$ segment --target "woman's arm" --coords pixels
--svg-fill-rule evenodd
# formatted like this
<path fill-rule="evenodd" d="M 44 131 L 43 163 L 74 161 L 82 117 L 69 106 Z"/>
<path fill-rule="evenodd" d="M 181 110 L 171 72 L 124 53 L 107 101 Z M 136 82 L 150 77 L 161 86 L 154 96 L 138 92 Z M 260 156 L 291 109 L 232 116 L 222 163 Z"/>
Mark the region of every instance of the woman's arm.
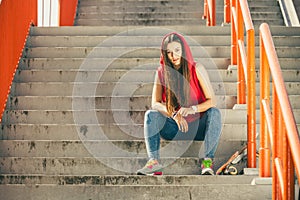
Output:
<path fill-rule="evenodd" d="M 195 114 L 197 112 L 204 112 L 210 108 L 212 107 L 216 107 L 216 98 L 207 72 L 203 65 L 199 64 L 197 64 L 196 67 L 196 72 L 199 83 L 203 91 L 206 98 L 206 101 L 201 103 L 201 104 L 196 105 L 192 105 L 196 107 L 196 111 L 191 108 L 193 107 L 185 108 L 181 108 L 178 113 L 185 117 L 186 116 L 191 114 Z"/>
<path fill-rule="evenodd" d="M 217 103 L 215 95 L 207 72 L 204 66 L 200 64 L 197 64 L 196 67 L 196 71 L 197 77 L 199 81 L 201 87 L 207 100 L 201 104 L 195 105 L 197 108 L 197 112 L 203 112 L 207 110 L 212 107 L 216 107 Z"/>
<path fill-rule="evenodd" d="M 162 102 L 162 94 L 163 86 L 162 86 L 158 77 L 158 75 L 156 72 L 155 78 L 152 95 L 152 109 L 159 111 L 161 113 L 167 117 L 172 117 L 175 121 L 180 131 L 185 132 L 189 131 L 188 130 L 188 124 L 186 120 L 185 120 L 179 112 L 176 116 L 171 116 L 167 111 L 166 105 L 163 103 Z"/>
<path fill-rule="evenodd" d="M 162 92 L 163 88 L 160 82 L 158 75 L 158 74 L 156 71 L 155 77 L 153 89 L 152 94 L 152 101 L 151 103 L 152 109 L 156 110 L 160 112 L 164 115 L 168 117 L 170 117 L 170 116 L 167 111 L 166 105 L 163 103 L 162 102 Z"/>

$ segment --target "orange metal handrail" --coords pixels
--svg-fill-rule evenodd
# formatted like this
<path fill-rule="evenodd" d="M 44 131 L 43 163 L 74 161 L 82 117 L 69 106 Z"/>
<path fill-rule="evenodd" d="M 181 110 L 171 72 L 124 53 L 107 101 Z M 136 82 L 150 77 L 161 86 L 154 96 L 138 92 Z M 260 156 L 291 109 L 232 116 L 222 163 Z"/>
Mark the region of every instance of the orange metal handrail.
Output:
<path fill-rule="evenodd" d="M 216 24 L 216 0 L 204 0 L 204 13 L 202 17 L 203 19 L 207 19 L 207 26 L 215 26 Z"/>
<path fill-rule="evenodd" d="M 0 121 L 1 123 L 3 114 L 6 104 L 12 81 L 25 45 L 25 42 L 28 35 L 30 24 L 37 24 L 37 0 L 16 0 L 12 1 L 8 0 L 2 0 L 0 6 L 0 24 L 1 28 L 0 35 Z M 60 0 L 60 25 L 73 25 L 76 12 L 76 8 L 78 0 Z"/>
<path fill-rule="evenodd" d="M 251 17 L 248 4 L 246 0 L 231 0 L 231 5 L 231 65 L 237 65 L 238 74 L 237 89 L 237 97 L 238 95 L 237 104 L 245 104 L 247 100 L 247 123 L 248 127 L 247 131 L 248 143 L 248 167 L 252 168 L 256 168 L 256 119 L 255 76 L 255 33 L 254 28 Z M 247 54 L 244 45 L 244 25 L 246 29 L 247 43 Z M 247 94 L 248 94 L 246 99 L 246 81 L 247 83 Z"/>
<path fill-rule="evenodd" d="M 273 199 L 294 199 L 294 169 L 295 167 L 299 183 L 300 167 L 300 142 L 299 135 L 295 120 L 285 86 L 282 74 L 269 27 L 265 22 L 260 27 L 260 60 L 261 82 L 260 84 L 261 94 L 260 98 L 261 104 L 264 109 L 261 113 L 261 139 L 260 160 L 261 162 L 259 171 L 261 177 L 267 177 L 271 175 L 270 168 L 270 148 L 272 148 L 272 182 Z M 270 71 L 272 76 L 273 110 L 273 116 L 271 113 L 269 104 L 270 94 Z M 270 119 L 273 119 L 273 125 L 270 124 Z M 271 141 L 268 137 L 272 137 Z M 271 147 L 268 145 L 271 142 Z"/>
<path fill-rule="evenodd" d="M 60 0 L 60 26 L 73 26 L 76 15 L 78 0 Z"/>
<path fill-rule="evenodd" d="M 16 0 L 12 1 L 8 0 L 2 0 L 0 7 L 0 24 L 1 28 L 0 35 L 0 122 L 1 122 L 7 99 L 10 90 L 11 84 L 21 56 L 22 52 L 29 30 L 30 24 L 37 24 L 37 0 Z"/>

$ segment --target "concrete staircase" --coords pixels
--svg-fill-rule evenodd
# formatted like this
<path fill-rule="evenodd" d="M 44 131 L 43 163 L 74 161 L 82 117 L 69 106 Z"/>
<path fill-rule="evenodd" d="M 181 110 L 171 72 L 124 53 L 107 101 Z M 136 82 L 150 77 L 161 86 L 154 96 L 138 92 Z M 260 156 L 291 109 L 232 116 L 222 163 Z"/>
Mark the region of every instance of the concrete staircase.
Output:
<path fill-rule="evenodd" d="M 264 22 L 266 22 L 270 25 L 279 26 L 284 26 L 284 22 L 278 1 L 258 0 L 250 0 L 248 2 L 251 15 L 254 25 L 259 25 Z"/>
<path fill-rule="evenodd" d="M 105 1 L 91 0 L 85 0 L 83 1 L 79 1 L 78 13 L 75 21 L 75 25 L 92 26 L 127 26 L 138 25 L 149 26 L 192 25 L 199 25 L 203 26 L 206 25 L 206 20 L 202 20 L 203 10 L 203 1 L 193 0 L 184 1 L 186 0 L 165 1 L 155 0 L 147 1 L 141 0 L 137 1 L 131 0 L 124 1 L 120 0 L 109 0 Z M 258 25 L 264 22 L 268 21 L 269 24 L 276 25 L 284 25 L 283 19 L 278 2 L 277 1 L 261 0 L 249 0 L 248 2 L 252 16 L 253 22 Z M 221 25 L 224 20 L 223 16 L 224 10 L 224 0 L 216 0 L 216 11 L 217 15 L 216 24 Z M 134 7 L 132 5 L 134 1 Z"/>
<path fill-rule="evenodd" d="M 195 58 L 206 66 L 218 100 L 218 107 L 222 110 L 223 125 L 221 142 L 217 151 L 215 169 L 234 152 L 246 144 L 246 110 L 231 110 L 236 101 L 236 71 L 226 69 L 230 63 L 230 27 L 201 27 L 188 20 L 187 24 L 176 20 L 176 24 L 161 24 L 160 25 L 143 23 L 141 27 L 135 20 L 127 20 L 122 23 L 114 17 L 110 24 L 91 24 L 99 21 L 82 13 L 81 10 L 90 9 L 88 5 L 93 5 L 97 9 L 115 9 L 111 5 L 123 5 L 127 9 L 119 10 L 120 14 L 124 11 L 129 12 L 131 7 L 142 7 L 144 1 L 136 1 L 134 6 L 131 1 L 103 1 L 103 6 L 99 7 L 101 1 L 84 0 L 80 1 L 76 23 L 83 26 L 52 28 L 44 28 L 32 27 L 23 56 L 14 80 L 0 131 L 0 187 L 1 199 L 159 199 L 240 199 L 271 199 L 271 185 L 250 185 L 255 175 L 199 177 L 198 154 L 202 142 L 162 142 L 162 161 L 165 167 L 164 176 L 156 177 L 135 176 L 134 172 L 145 164 L 147 159 L 143 137 L 143 119 L 145 111 L 149 109 L 154 72 L 158 65 L 160 53 L 159 48 L 163 35 L 172 31 L 180 32 L 185 35 L 191 47 Z M 298 125 L 300 124 L 299 85 L 298 63 L 299 59 L 299 28 L 273 27 L 272 32 L 288 90 Z M 184 1 L 179 0 L 170 2 L 152 2 L 159 8 L 165 4 L 174 9 Z M 189 6 L 197 1 L 189 1 L 183 5 Z M 159 19 L 161 15 L 153 15 Z M 85 15 L 88 20 L 82 20 Z"/>
<path fill-rule="evenodd" d="M 205 21 L 201 20 L 203 9 L 203 2 L 195 0 L 183 1 L 184 0 L 168 1 L 160 1 L 156 0 L 146 1 L 119 1 L 121 0 L 113 1 L 97 1 L 90 0 L 86 1 L 79 1 L 78 15 L 75 24 L 78 25 L 101 25 L 99 26 L 108 25 L 112 26 L 115 25 L 119 26 L 138 25 L 153 25 L 157 26 L 186 24 L 187 25 L 204 25 Z M 218 6 L 218 9 L 222 10 L 221 6 Z M 222 1 L 218 0 L 218 3 Z"/>

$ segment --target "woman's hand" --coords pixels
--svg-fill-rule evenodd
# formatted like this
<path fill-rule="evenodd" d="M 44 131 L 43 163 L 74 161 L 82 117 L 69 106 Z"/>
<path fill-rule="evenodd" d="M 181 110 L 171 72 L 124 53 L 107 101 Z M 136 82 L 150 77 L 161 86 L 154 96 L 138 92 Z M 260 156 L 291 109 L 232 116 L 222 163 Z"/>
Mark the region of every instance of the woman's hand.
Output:
<path fill-rule="evenodd" d="M 195 114 L 196 112 L 190 107 L 188 108 L 182 107 L 178 110 L 177 114 L 179 114 L 184 117 L 185 117 L 191 114 Z"/>
<path fill-rule="evenodd" d="M 188 130 L 188 125 L 187 121 L 183 118 L 181 114 L 178 112 L 173 118 L 177 124 L 180 131 L 185 132 L 189 131 Z"/>

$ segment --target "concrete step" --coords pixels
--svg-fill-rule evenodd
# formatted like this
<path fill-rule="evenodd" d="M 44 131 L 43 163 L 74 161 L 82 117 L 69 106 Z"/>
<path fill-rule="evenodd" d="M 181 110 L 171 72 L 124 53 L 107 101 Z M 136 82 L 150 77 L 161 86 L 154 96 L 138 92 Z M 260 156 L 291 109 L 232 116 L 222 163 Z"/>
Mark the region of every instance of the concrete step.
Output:
<path fill-rule="evenodd" d="M 26 48 L 24 55 L 25 58 L 88 58 L 120 58 L 118 57 L 127 58 L 134 58 L 138 57 L 149 58 L 155 58 L 160 57 L 160 46 L 152 47 L 141 47 L 137 46 L 135 47 L 94 47 L 96 48 L 88 47 L 78 47 L 74 48 L 68 47 L 44 47 Z M 215 47 L 209 46 L 197 47 L 191 47 L 192 52 L 194 57 L 202 57 L 206 58 L 215 57 L 230 57 L 230 46 L 221 46 Z M 296 57 L 294 54 L 298 52 L 291 49 L 282 47 L 282 51 L 287 51 L 288 53 L 278 53 L 282 58 L 283 54 L 287 57 Z M 290 56 L 286 55 L 291 52 Z"/>
<path fill-rule="evenodd" d="M 183 186 L 179 185 L 165 186 L 158 185 L 144 186 L 140 185 L 132 186 L 116 186 L 112 187 L 104 186 L 68 185 L 58 185 L 54 184 L 40 185 L 29 185 L 25 187 L 17 185 L 0 185 L 0 191 L 5 199 L 9 200 L 25 198 L 26 199 L 33 197 L 38 200 L 41 199 L 46 199 L 53 200 L 62 198 L 70 198 L 76 200 L 80 200 L 85 198 L 92 199 L 112 199 L 112 195 L 114 199 L 155 199 L 160 200 L 183 199 L 203 199 L 201 198 L 209 199 L 213 196 L 214 200 L 221 200 L 225 198 L 234 200 L 238 200 L 243 198 L 251 200 L 262 199 L 271 199 L 271 185 L 264 186 L 260 185 L 251 186 L 250 184 L 246 185 L 242 184 L 231 184 L 229 183 L 224 185 L 218 184 L 189 185 Z M 232 191 L 235 191 L 233 195 Z"/>
<path fill-rule="evenodd" d="M 141 124 L 144 122 L 144 118 L 145 110 L 121 110 L 99 109 L 100 110 L 84 111 L 64 111 L 30 110 L 20 110 L 6 111 L 3 117 L 2 124 L 26 123 L 31 124 L 47 124 L 50 122 L 54 124 L 74 124 L 83 125 L 100 123 L 107 124 L 115 124 L 113 123 L 124 124 L 130 122 L 130 124 Z M 240 123 L 242 124 L 246 123 L 246 110 L 241 110 L 221 109 L 223 123 L 230 124 L 228 123 L 236 124 Z M 293 111 L 295 118 L 297 124 L 300 124 L 300 109 L 294 109 Z M 256 112 L 257 119 L 256 123 L 259 123 L 260 118 L 259 111 Z"/>
<path fill-rule="evenodd" d="M 182 24 L 199 25 L 202 20 L 204 25 L 206 23 L 200 18 L 185 18 L 187 19 L 181 18 L 157 18 L 137 19 L 132 20 L 128 19 L 122 19 L 118 20 L 118 19 L 114 20 L 106 19 L 108 20 L 103 19 L 99 20 L 100 19 L 77 19 L 74 23 L 75 26 L 110 26 L 108 25 L 117 26 L 129 26 L 127 25 L 136 26 L 142 25 L 149 26 L 161 26 L 174 25 L 174 21 L 175 21 L 177 25 Z"/>
<path fill-rule="evenodd" d="M 69 70 L 82 69 L 89 70 L 110 69 L 119 69 L 128 70 L 145 66 L 147 66 L 151 69 L 156 69 L 159 65 L 159 58 L 118 58 L 113 60 L 109 58 L 47 58 L 25 58 L 20 61 L 18 69 L 23 70 L 47 69 L 52 70 Z M 195 59 L 195 61 L 201 63 L 208 69 L 227 69 L 230 64 L 230 58 L 203 58 L 199 59 Z M 284 59 L 285 66 L 297 68 L 295 66 L 296 59 Z"/>
<path fill-rule="evenodd" d="M 136 110 L 149 109 L 149 105 L 151 105 L 151 95 L 146 95 L 142 96 L 124 96 L 114 97 L 108 96 L 86 97 L 55 96 L 25 96 L 9 97 L 7 104 L 7 109 L 14 110 L 44 110 L 45 108 L 48 110 L 72 110 L 73 108 L 72 104 L 75 102 L 79 105 L 82 105 L 83 108 L 87 110 L 112 108 L 117 109 L 129 109 Z M 237 96 L 231 96 L 217 95 L 217 107 L 223 109 L 227 108 L 228 109 L 232 108 L 237 102 Z M 293 109 L 300 109 L 299 95 L 289 95 L 290 102 Z M 260 105 L 259 102 L 260 98 L 258 95 L 256 98 L 256 106 L 258 109 Z"/>
<path fill-rule="evenodd" d="M 250 11 L 252 19 L 256 19 L 254 20 L 259 19 L 281 19 L 283 18 L 281 12 L 273 12 L 275 11 L 267 12 L 256 12 L 252 11 L 252 12 Z"/>
<path fill-rule="evenodd" d="M 152 66 L 145 65 L 139 69 L 125 70 L 111 70 L 107 69 L 103 71 L 97 70 L 98 71 L 90 70 L 26 70 L 21 70 L 16 73 L 14 80 L 14 82 L 22 83 L 27 82 L 33 83 L 34 82 L 84 82 L 84 83 L 101 81 L 106 82 L 116 82 L 121 83 L 125 82 L 127 83 L 132 82 L 147 83 L 151 83 L 154 79 L 156 71 L 157 65 L 153 67 L 153 63 Z M 209 77 L 211 82 L 237 82 L 237 70 L 207 70 Z M 283 70 L 282 73 L 284 80 L 288 82 L 298 82 L 300 79 L 300 75 L 298 70 Z M 256 70 L 256 81 L 259 82 L 260 78 L 260 73 Z M 148 68 L 155 68 L 155 69 L 151 70 Z"/>
<path fill-rule="evenodd" d="M 85 111 L 65 111 L 31 110 L 19 110 L 7 111 L 3 117 L 3 124 L 19 123 L 38 124 L 47 124 L 50 122 L 54 124 L 74 124 L 74 123 L 82 125 L 89 124 L 95 124 L 96 122 L 94 118 L 98 118 L 99 123 L 108 124 L 112 124 L 116 123 L 125 124 L 129 122 L 136 124 L 142 124 L 144 121 L 144 116 L 145 110 L 137 110 L 133 111 L 129 110 L 120 110 L 102 109 L 97 110 Z M 223 123 L 231 123 L 235 124 L 242 123 L 246 123 L 246 110 L 241 110 L 221 109 Z M 298 112 L 299 111 L 295 110 L 296 119 L 298 119 Z M 96 116 L 93 115 L 96 114 Z"/>
<path fill-rule="evenodd" d="M 88 59 L 80 58 L 22 58 L 19 63 L 18 69 L 23 70 L 35 70 L 39 69 L 52 70 L 73 70 L 77 69 L 82 68 L 86 70 L 98 70 L 100 66 L 105 66 L 109 69 L 128 69 L 137 68 L 140 66 L 144 66 L 151 63 L 159 63 L 159 58 L 122 58 L 114 59 L 112 63 L 110 58 L 86 58 Z M 206 69 L 227 69 L 230 64 L 230 58 L 195 58 L 195 61 L 203 64 Z M 282 70 L 297 70 L 299 67 L 300 58 L 280 58 L 279 61 Z M 260 65 L 260 61 L 257 57 L 256 62 L 256 68 L 259 69 Z M 153 69 L 157 68 L 158 65 L 156 66 L 153 65 Z"/>
<path fill-rule="evenodd" d="M 143 124 L 90 124 L 86 125 L 66 124 L 52 124 L 51 125 L 49 121 L 48 124 L 21 124 L 23 123 L 13 124 L 12 123 L 5 125 L 3 124 L 0 130 L 0 138 L 4 140 L 71 140 L 78 140 L 82 139 L 87 140 L 142 140 L 144 137 L 143 128 Z M 222 129 L 222 140 L 231 141 L 239 141 L 237 140 L 245 141 L 247 136 L 246 135 L 247 128 L 245 124 L 223 124 Z M 105 134 L 98 134 L 102 132 L 101 131 Z M 231 130 L 235 130 L 234 132 Z"/>
<path fill-rule="evenodd" d="M 94 47 L 96 48 L 88 47 L 78 47 L 74 48 L 68 47 L 42 47 L 26 48 L 24 55 L 25 58 L 88 58 L 121 58 L 134 58 L 138 57 L 149 58 L 156 58 L 160 56 L 160 47 L 141 47 L 138 46 L 134 47 Z M 216 46 L 218 47 L 210 46 L 192 46 L 191 50 L 194 57 L 209 58 L 211 57 L 216 58 L 220 58 L 224 57 L 229 58 L 231 50 L 229 46 Z M 298 55 L 300 55 L 300 48 L 280 47 L 276 47 L 276 51 L 279 58 L 285 57 L 286 58 L 298 58 Z M 257 47 L 255 50 L 256 57 L 260 56 L 259 55 L 259 50 Z"/>
<path fill-rule="evenodd" d="M 201 19 L 202 15 L 199 10 L 197 11 L 193 11 L 179 12 L 181 13 L 175 12 L 114 12 L 113 14 L 110 12 L 102 13 L 104 12 L 91 12 L 81 13 L 77 14 L 77 20 L 80 19 L 100 19 L 98 20 L 108 19 L 112 20 L 117 19 L 139 19 L 160 18 L 171 18 L 175 19 L 186 18 L 196 18 Z"/>
<path fill-rule="evenodd" d="M 62 158 L 66 157 L 77 158 L 88 157 L 115 158 L 126 157 L 130 158 L 141 157 L 147 157 L 146 146 L 144 140 L 126 140 L 128 141 L 120 140 L 84 140 L 74 140 L 76 141 L 66 140 L 61 141 L 51 140 L 44 141 L 42 140 L 0 140 L 0 157 L 26 157 L 30 158 L 41 157 L 58 157 Z M 160 153 L 161 157 L 199 157 L 199 153 L 203 142 L 199 141 L 163 141 L 161 143 L 161 148 Z M 241 149 L 246 140 L 229 141 L 221 139 L 215 156 L 217 158 L 226 158 L 230 153 L 234 153 L 234 150 Z"/>
<path fill-rule="evenodd" d="M 118 96 L 147 95 L 152 95 L 153 81 L 150 83 L 109 83 L 105 82 L 85 83 L 79 83 L 57 82 L 45 82 L 23 83 L 16 83 L 12 85 L 11 92 L 12 96 L 75 96 L 85 97 L 94 96 L 111 96 L 109 95 Z M 214 82 L 212 86 L 216 95 L 230 95 L 237 96 L 236 83 L 232 82 Z M 300 88 L 300 83 L 296 82 L 286 82 L 285 86 L 289 95 L 298 95 Z M 256 94 L 258 96 L 260 91 L 257 89 Z M 259 88 L 259 84 L 257 82 L 256 87 Z"/>
<path fill-rule="evenodd" d="M 121 45 L 128 47 L 137 45 L 147 47 L 151 46 L 156 47 L 161 45 L 162 36 L 113 36 L 114 41 L 107 43 L 107 41 L 113 39 L 108 36 L 32 36 L 27 40 L 27 44 L 31 47 L 85 47 L 108 46 L 114 46 L 116 47 Z M 222 46 L 231 45 L 231 36 L 204 36 L 194 36 L 188 37 L 193 40 L 196 45 L 200 46 Z M 282 46 L 300 46 L 300 36 L 274 36 L 273 39 L 275 47 Z M 259 38 L 258 35 L 255 39 L 257 45 L 259 45 Z"/>
<path fill-rule="evenodd" d="M 160 1 L 156 0 L 152 1 L 153 0 L 147 1 L 135 1 L 134 6 L 132 6 L 132 1 L 113 1 L 115 0 L 109 1 L 89 0 L 88 1 L 84 0 L 86 1 L 82 1 L 79 3 L 79 7 L 84 6 L 124 6 L 126 5 L 134 7 L 137 6 L 147 6 L 152 5 L 150 6 L 164 7 L 168 8 L 170 6 L 178 6 L 191 5 L 189 6 L 202 5 L 204 4 L 194 0 L 185 1 L 181 0 L 171 1 L 165 0 L 167 1 Z M 248 3 L 250 7 L 255 6 L 277 6 L 278 4 L 277 2 L 271 1 L 249 1 Z M 223 3 L 222 1 L 218 0 L 217 2 L 216 0 L 216 5 L 222 5 L 219 3 Z"/>
<path fill-rule="evenodd" d="M 183 175 L 176 175 L 154 176 L 122 175 L 91 176 L 75 176 L 59 175 L 55 176 L 47 175 L 22 175 L 6 174 L 0 176 L 1 184 L 24 184 L 28 185 L 35 184 L 48 184 L 71 185 L 78 185 L 83 184 L 87 185 L 110 186 L 118 186 L 127 185 L 125 186 L 152 185 L 169 186 L 180 185 L 184 186 L 189 185 L 212 184 L 250 184 L 255 177 L 256 176 L 248 176 L 244 175 L 238 176 L 211 176 Z"/>
<path fill-rule="evenodd" d="M 198 1 L 197 6 L 193 5 L 193 6 L 189 5 L 185 6 L 176 6 L 168 6 L 167 9 L 163 6 L 147 5 L 131 6 L 133 5 L 127 6 L 117 5 L 113 6 L 107 5 L 99 5 L 83 6 L 79 6 L 78 9 L 78 16 L 82 13 L 121 13 L 119 12 L 125 13 L 129 12 L 129 13 L 133 12 L 138 13 L 142 12 L 147 13 L 165 12 L 165 13 L 186 12 L 199 12 L 203 11 L 203 6 L 204 5 L 199 2 Z M 222 6 L 217 6 L 218 10 L 222 9 Z"/>
<path fill-rule="evenodd" d="M 231 30 L 231 26 L 220 26 L 206 27 L 204 28 L 200 26 L 190 25 L 173 25 L 169 26 L 156 27 L 136 26 L 83 26 L 85 27 L 77 26 L 53 27 L 31 27 L 30 32 L 31 36 L 80 36 L 112 36 L 116 35 L 121 36 L 163 36 L 168 33 L 174 31 L 182 33 L 189 36 L 203 36 L 205 35 L 212 36 L 222 35 L 226 36 L 230 35 Z M 273 36 L 299 36 L 300 31 L 300 27 L 292 27 L 278 26 L 270 25 L 270 29 Z M 257 36 L 259 33 L 259 24 L 254 27 Z M 113 40 L 110 41 L 113 42 Z"/>
<path fill-rule="evenodd" d="M 275 7 L 279 6 L 279 3 L 276 1 L 262 1 L 252 0 L 254 1 L 249 1 L 248 3 L 249 7 L 260 7 L 262 6 Z"/>
<path fill-rule="evenodd" d="M 250 13 L 257 12 L 262 12 L 260 13 L 268 12 L 272 12 L 281 13 L 280 7 L 278 6 L 274 6 L 270 8 L 271 7 L 265 6 L 254 6 L 253 4 L 253 6 L 249 8 L 250 12 Z"/>
<path fill-rule="evenodd" d="M 122 0 L 99 0 L 98 1 L 107 2 L 114 2 L 116 3 L 124 1 Z M 80 3 L 84 1 L 84 3 L 88 2 L 90 3 L 98 0 L 94 0 L 79 0 L 79 4 Z M 220 0 L 216 0 L 216 2 L 221 4 L 222 3 L 224 2 Z M 128 2 L 133 2 L 133 1 L 135 2 L 136 0 L 128 0 L 125 2 L 130 3 Z M 149 2 L 148 0 L 139 0 L 137 1 L 144 2 Z M 177 1 L 177 2 L 186 1 L 186 0 L 174 0 L 174 2 Z M 248 2 L 253 2 L 258 1 L 258 0 L 248 0 Z M 160 2 L 162 0 L 151 0 L 150 2 L 152 2 L 156 1 Z M 259 0 L 260 2 L 269 1 L 267 0 Z M 189 1 L 196 1 L 194 0 L 187 0 Z M 170 1 L 166 1 L 164 2 L 168 2 Z"/>
<path fill-rule="evenodd" d="M 156 69 L 152 70 L 149 70 L 147 65 L 140 68 L 141 69 L 123 70 L 110 70 L 108 69 L 103 71 L 101 70 L 94 71 L 88 70 L 89 71 L 67 70 L 21 70 L 17 72 L 14 81 L 19 83 L 22 82 L 95 82 L 99 80 L 106 82 L 125 82 L 127 83 L 132 82 L 149 83 L 153 82 L 156 71 Z M 212 82 L 217 82 L 221 81 L 228 82 L 232 82 L 236 81 L 236 70 L 208 70 L 208 74 Z M 291 70 L 292 71 L 284 71 L 284 77 L 286 77 L 286 80 L 291 82 L 293 81 L 297 81 L 299 78 L 296 72 Z M 153 68 L 153 66 L 150 67 Z M 154 67 L 157 68 L 157 66 Z"/>
<path fill-rule="evenodd" d="M 253 24 L 257 26 L 261 25 L 263 23 L 267 23 L 274 26 L 283 26 L 285 25 L 284 22 L 283 18 L 277 19 L 279 18 L 274 19 L 276 18 L 268 18 L 262 19 L 264 18 L 260 18 L 256 19 L 251 19 L 253 20 Z"/>
<path fill-rule="evenodd" d="M 168 26 L 185 24 L 189 25 L 202 26 L 200 27 L 206 26 L 207 21 L 202 19 L 203 13 L 179 14 L 183 11 L 181 11 L 174 13 L 167 13 L 163 12 L 163 14 L 159 13 L 145 13 L 141 14 L 139 13 L 130 15 L 124 14 L 119 14 L 111 16 L 110 14 L 95 14 L 91 14 L 83 16 L 82 15 L 78 16 L 75 22 L 74 22 L 76 26 L 107 26 L 111 25 L 116 26 Z M 221 10 L 216 13 L 216 25 L 222 25 L 224 19 L 223 14 L 223 10 Z M 256 23 L 256 19 L 258 19 L 255 15 L 253 18 L 254 23 Z M 270 16 L 271 20 L 273 16 Z"/>
<path fill-rule="evenodd" d="M 144 166 L 148 159 L 145 157 L 123 157 L 110 158 L 102 157 L 82 157 L 78 158 L 66 157 L 62 158 L 46 157 L 1 157 L 0 160 L 1 170 L 1 174 L 29 175 L 62 175 L 83 176 L 87 175 L 89 176 L 94 175 L 98 176 L 103 175 L 128 175 L 135 174 L 137 170 Z M 164 175 L 199 175 L 200 171 L 199 158 L 185 157 L 180 158 L 176 157 L 171 158 L 161 158 L 161 163 L 164 168 Z M 230 153 L 226 158 L 215 158 L 215 167 L 216 169 L 230 157 Z M 232 155 L 237 149 L 232 149 Z"/>
<path fill-rule="evenodd" d="M 300 46 L 300 36 L 274 36 L 272 37 L 274 44 L 275 47 L 281 46 L 298 47 Z M 256 39 L 256 42 L 260 41 L 259 40 L 258 36 Z"/>
<path fill-rule="evenodd" d="M 112 140 L 110 141 L 118 140 L 131 140 L 131 141 L 144 139 L 143 128 L 143 124 L 91 124 L 87 125 L 65 124 L 60 125 L 58 124 L 9 124 L 7 125 L 2 125 L 0 132 L 0 138 L 3 140 L 51 140 L 62 141 L 69 140 L 73 141 L 78 140 Z M 223 124 L 222 127 L 222 137 L 221 135 L 223 141 L 231 141 L 235 142 L 238 141 L 242 142 L 247 140 L 247 124 Z M 256 130 L 259 131 L 261 125 L 257 124 Z M 299 131 L 300 129 L 300 124 L 296 124 Z M 103 134 L 99 134 L 102 130 Z"/>
<path fill-rule="evenodd" d="M 192 18 L 196 18 L 201 19 L 203 14 L 202 10 L 196 9 L 198 10 L 194 10 L 192 7 L 183 11 L 179 12 L 170 10 L 166 12 L 160 11 L 152 11 L 148 12 L 144 10 L 144 12 L 138 11 L 135 10 L 135 12 L 131 11 L 121 11 L 116 9 L 116 10 L 112 15 L 111 11 L 89 12 L 81 12 L 77 14 L 77 19 L 75 20 L 84 19 L 97 19 L 101 20 L 106 19 L 106 20 L 111 19 L 109 20 L 118 19 L 130 19 L 135 20 L 140 19 L 159 18 L 157 19 L 164 18 L 171 18 L 175 20 L 175 19 L 186 18 L 184 19 Z M 269 11 L 271 9 L 265 9 L 263 13 L 263 11 L 257 12 L 259 11 L 252 11 L 251 14 L 253 20 L 259 19 L 262 18 L 273 19 L 271 18 L 278 19 L 282 19 L 282 15 L 281 12 L 277 12 L 273 10 Z M 217 18 L 223 18 L 222 14 L 225 12 L 221 9 L 216 12 Z"/>
<path fill-rule="evenodd" d="M 129 108 L 135 110 L 149 109 L 149 105 L 151 105 L 151 95 L 143 96 L 125 96 L 113 97 L 109 96 L 87 97 L 83 97 L 49 96 L 26 96 L 10 97 L 7 103 L 7 109 L 14 110 L 45 110 L 43 109 L 52 110 L 73 110 L 72 106 L 73 102 L 79 103 L 77 104 L 84 106 L 84 109 L 105 109 L 110 107 L 114 107 L 116 109 L 127 109 Z M 237 96 L 228 96 L 220 95 L 216 97 L 218 104 L 217 104 L 219 108 L 233 108 L 237 101 Z M 298 106 L 299 103 L 294 102 L 294 98 L 292 103 Z"/>
<path fill-rule="evenodd" d="M 115 1 L 113 0 L 109 1 L 89 0 L 87 1 L 80 1 L 79 6 L 79 7 L 84 6 L 120 6 L 124 7 L 129 6 L 133 7 L 137 6 L 148 6 L 163 7 L 167 8 L 173 6 L 186 6 L 184 5 L 191 6 L 200 5 L 200 2 L 198 1 L 192 0 L 186 1 L 180 0 L 176 0 L 168 1 L 170 0 L 162 1 L 153 0 L 145 1 L 134 1 L 136 2 L 130 1 Z"/>
<path fill-rule="evenodd" d="M 113 13 L 109 12 L 105 13 L 106 12 L 91 12 L 79 13 L 77 16 L 76 20 L 79 25 L 80 21 L 87 20 L 94 20 L 98 19 L 100 21 L 109 20 L 114 21 L 117 19 L 124 22 L 126 21 L 123 19 L 129 20 L 152 19 L 162 19 L 166 18 L 166 20 L 169 19 L 175 20 L 175 21 L 179 19 L 201 19 L 203 14 L 202 11 L 198 10 L 196 11 L 174 12 L 118 12 L 118 11 Z M 272 11 L 274 12 L 251 12 L 251 16 L 254 21 L 258 19 L 282 19 L 282 15 L 280 12 L 276 12 Z M 216 13 L 217 17 L 217 21 L 223 20 L 223 16 L 221 15 L 225 12 L 220 10 L 220 11 Z M 205 20 L 201 20 L 201 22 L 205 22 Z"/>
<path fill-rule="evenodd" d="M 31 36 L 27 41 L 30 47 L 85 47 L 108 46 L 124 46 L 129 47 L 139 45 L 137 46 L 147 47 L 151 46 L 156 47 L 161 45 L 162 40 L 163 36 L 113 36 L 113 38 L 110 36 Z M 189 38 L 199 45 L 220 46 L 230 45 L 230 36 L 211 36 L 206 35 L 202 36 L 192 36 Z M 113 41 L 108 43 L 108 41 L 113 39 Z"/>
<path fill-rule="evenodd" d="M 173 25 L 169 26 L 156 27 L 134 26 L 126 26 L 128 27 L 120 26 L 76 26 L 54 27 L 32 27 L 30 30 L 30 36 L 40 36 L 44 35 L 51 36 L 49 35 L 56 36 L 112 36 L 116 35 L 121 36 L 161 36 L 161 37 L 170 32 L 175 31 L 191 36 L 192 35 L 207 35 L 211 36 L 213 32 L 213 35 L 229 35 L 231 30 L 229 26 L 223 26 L 205 27 L 205 30 L 202 26 L 184 25 Z M 294 32 L 289 32 L 286 28 L 284 29 L 281 27 L 275 27 L 278 29 L 286 32 L 291 34 Z M 299 28 L 295 28 L 295 30 L 299 30 Z"/>
<path fill-rule="evenodd" d="M 206 25 L 206 21 L 199 18 L 185 18 L 187 19 L 179 18 L 159 18 L 137 19 L 116 19 L 112 20 L 108 19 L 102 19 L 100 20 L 96 18 L 90 19 L 80 19 L 80 18 L 75 21 L 75 26 L 110 26 L 108 25 L 117 26 L 167 26 L 174 25 L 175 20 L 177 25 L 178 24 L 201 25 L 202 27 Z M 267 22 L 270 24 L 278 26 L 284 26 L 284 20 L 282 19 L 269 18 L 265 19 L 259 18 L 252 18 L 253 22 L 253 24 L 258 25 L 263 24 L 261 23 Z M 219 15 L 216 20 L 216 24 L 222 25 L 223 21 L 223 17 Z"/>

